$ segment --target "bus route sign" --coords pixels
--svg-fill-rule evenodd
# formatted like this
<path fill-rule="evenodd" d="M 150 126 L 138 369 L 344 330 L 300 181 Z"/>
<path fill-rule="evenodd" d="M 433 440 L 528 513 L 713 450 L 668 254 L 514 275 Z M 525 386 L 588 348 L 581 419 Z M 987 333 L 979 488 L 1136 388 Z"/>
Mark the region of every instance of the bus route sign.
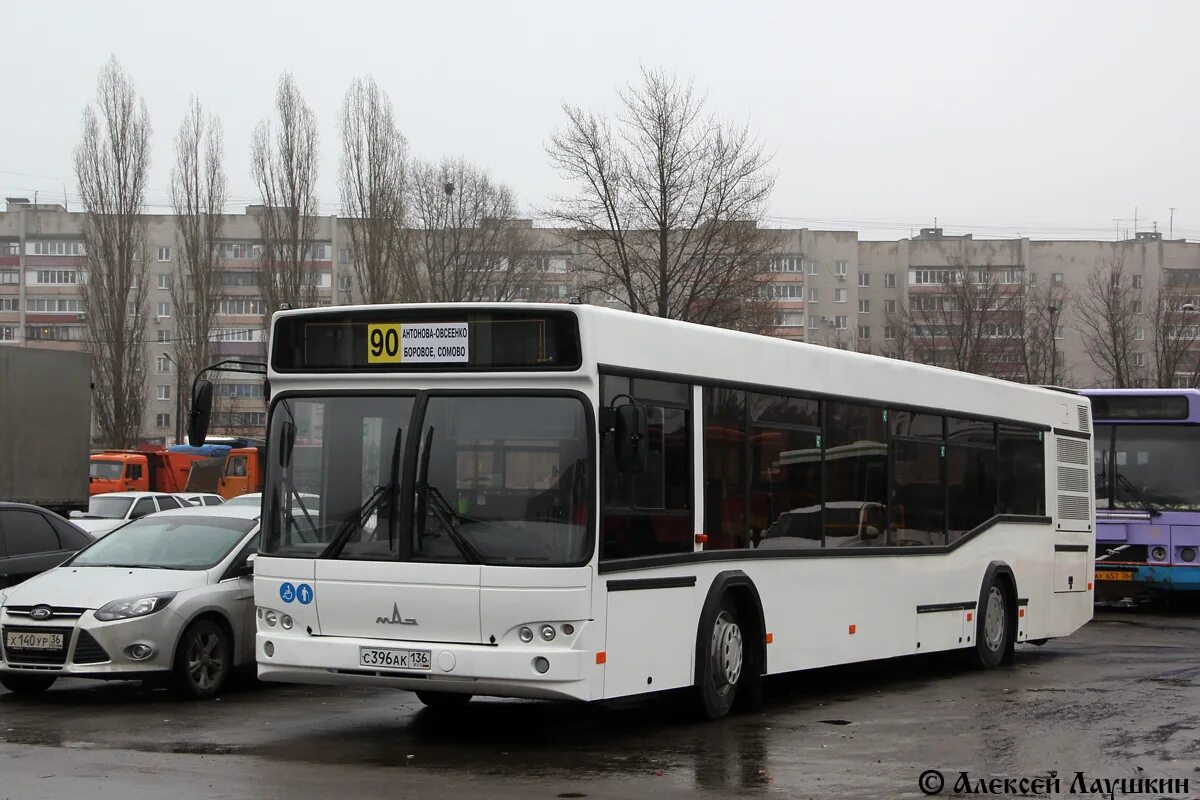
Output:
<path fill-rule="evenodd" d="M 467 363 L 469 359 L 469 325 L 465 322 L 449 323 L 413 323 L 369 324 L 367 339 L 367 363 L 372 364 L 427 363 Z"/>

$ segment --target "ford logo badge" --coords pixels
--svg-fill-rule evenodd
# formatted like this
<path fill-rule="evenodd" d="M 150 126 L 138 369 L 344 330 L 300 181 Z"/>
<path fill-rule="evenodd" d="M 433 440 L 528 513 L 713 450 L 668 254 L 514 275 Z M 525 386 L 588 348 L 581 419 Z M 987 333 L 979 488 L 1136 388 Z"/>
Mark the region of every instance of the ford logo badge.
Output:
<path fill-rule="evenodd" d="M 53 615 L 53 611 L 51 607 L 43 605 L 33 608 L 30 612 L 30 618 L 37 620 L 45 620 L 51 618 Z"/>

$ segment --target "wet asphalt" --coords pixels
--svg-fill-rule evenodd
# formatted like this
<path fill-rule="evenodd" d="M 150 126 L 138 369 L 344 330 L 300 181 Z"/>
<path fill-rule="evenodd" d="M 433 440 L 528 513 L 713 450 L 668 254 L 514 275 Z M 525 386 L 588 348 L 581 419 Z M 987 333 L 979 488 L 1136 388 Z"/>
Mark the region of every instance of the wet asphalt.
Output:
<path fill-rule="evenodd" d="M 801 673 L 769 680 L 765 710 L 712 723 L 693 722 L 681 697 L 592 705 L 477 699 L 460 713 L 426 711 L 410 692 L 258 684 L 248 679 L 218 699 L 192 704 L 132 683 L 62 681 L 40 699 L 19 699 L 0 690 L 0 798 L 172 798 L 458 798 L 642 798 L 709 797 L 864 798 L 923 797 L 916 782 L 923 771 L 936 768 L 946 776 L 945 797 L 963 770 L 975 778 L 1059 775 L 1064 796 L 1077 770 L 1091 778 L 1172 777 L 1190 780 L 1188 793 L 1143 796 L 1200 796 L 1200 614 L 1107 609 L 1075 636 L 1039 647 L 1019 646 L 1015 665 L 986 673 L 969 670 L 950 657 L 925 656 Z"/>

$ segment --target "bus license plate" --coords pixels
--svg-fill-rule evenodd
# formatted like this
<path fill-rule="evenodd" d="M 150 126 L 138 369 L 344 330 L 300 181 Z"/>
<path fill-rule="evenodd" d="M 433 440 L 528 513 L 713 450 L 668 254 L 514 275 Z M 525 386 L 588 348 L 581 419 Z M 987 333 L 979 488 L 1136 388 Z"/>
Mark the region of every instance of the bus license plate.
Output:
<path fill-rule="evenodd" d="M 18 632 L 8 631 L 6 639 L 6 648 L 29 650 L 45 650 L 52 651 L 63 649 L 63 633 L 27 632 Z"/>
<path fill-rule="evenodd" d="M 1096 571 L 1095 578 L 1098 581 L 1133 581 L 1133 572 L 1109 570 Z"/>
<path fill-rule="evenodd" d="M 386 649 L 360 647 L 360 665 L 370 667 L 378 667 L 426 671 L 431 670 L 430 650 Z"/>

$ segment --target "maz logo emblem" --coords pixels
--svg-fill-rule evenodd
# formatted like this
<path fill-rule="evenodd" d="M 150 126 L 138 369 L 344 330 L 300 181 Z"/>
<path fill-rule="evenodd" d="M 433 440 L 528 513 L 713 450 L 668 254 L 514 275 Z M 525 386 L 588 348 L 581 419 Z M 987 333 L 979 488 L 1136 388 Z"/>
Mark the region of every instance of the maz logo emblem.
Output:
<path fill-rule="evenodd" d="M 418 621 L 414 618 L 403 618 L 398 609 L 398 604 L 394 604 L 392 614 L 390 618 L 381 616 L 377 618 L 376 623 L 390 625 L 394 624 L 399 625 L 419 625 Z"/>
<path fill-rule="evenodd" d="M 34 608 L 29 612 L 31 619 L 40 620 L 45 620 L 51 618 L 53 615 L 53 611 L 51 607 L 42 605 Z"/>

